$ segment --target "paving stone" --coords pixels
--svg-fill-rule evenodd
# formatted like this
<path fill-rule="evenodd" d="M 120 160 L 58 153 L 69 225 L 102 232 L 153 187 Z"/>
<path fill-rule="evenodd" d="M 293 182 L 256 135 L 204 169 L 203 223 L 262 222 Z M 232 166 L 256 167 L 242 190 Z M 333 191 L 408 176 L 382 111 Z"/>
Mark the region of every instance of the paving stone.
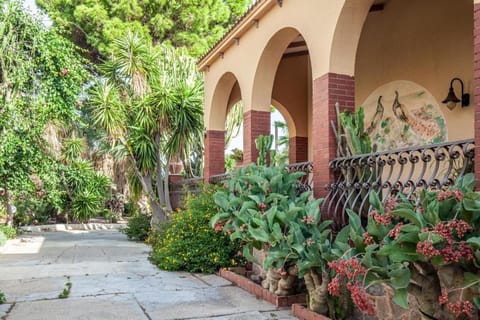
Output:
<path fill-rule="evenodd" d="M 233 284 L 229 281 L 219 276 L 215 275 L 195 274 L 195 278 L 196 277 L 207 283 L 209 285 L 213 287 L 229 286 Z"/>
<path fill-rule="evenodd" d="M 80 298 L 73 298 L 17 303 L 10 312 L 6 319 L 11 320 L 46 320 L 44 319 L 55 320 L 75 319 L 82 320 L 141 320 L 148 319 L 134 298 L 130 295 L 107 295 L 103 296 Z"/>
<path fill-rule="evenodd" d="M 11 305 L 0 305 L 0 317 L 10 320 L 63 319 L 73 320 L 96 319 L 135 320 L 152 319 L 156 320 L 191 319 L 214 319 L 237 320 L 249 319 L 292 320 L 287 311 L 279 311 L 272 305 L 255 297 L 233 285 L 228 281 L 215 275 L 192 274 L 183 272 L 168 272 L 160 270 L 147 259 L 151 248 L 142 243 L 127 241 L 126 236 L 118 231 L 65 231 L 24 234 L 18 239 L 9 242 L 0 254 L 0 288 L 5 292 L 8 302 L 16 302 L 6 315 Z M 57 299 L 69 280 L 72 284 L 68 299 Z"/>

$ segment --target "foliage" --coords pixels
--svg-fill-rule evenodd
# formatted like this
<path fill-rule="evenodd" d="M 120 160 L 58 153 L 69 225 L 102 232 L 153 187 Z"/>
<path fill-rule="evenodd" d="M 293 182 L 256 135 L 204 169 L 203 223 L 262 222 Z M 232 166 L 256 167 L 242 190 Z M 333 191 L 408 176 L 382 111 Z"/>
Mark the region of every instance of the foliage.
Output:
<path fill-rule="evenodd" d="M 109 57 L 113 50 L 111 45 L 116 39 L 124 37 L 128 32 L 135 32 L 155 43 L 169 43 L 176 47 L 186 47 L 192 55 L 198 56 L 206 51 L 217 40 L 222 36 L 229 26 L 241 16 L 250 0 L 205 1 L 199 0 L 192 1 L 178 0 L 159 0 L 149 1 L 143 0 L 133 1 L 104 1 L 92 3 L 86 0 L 77 1 L 69 0 L 55 0 L 51 1 L 43 0 L 37 0 L 37 4 L 47 12 L 55 26 L 59 26 L 65 35 L 81 47 L 87 49 L 92 59 L 98 60 L 99 56 Z"/>
<path fill-rule="evenodd" d="M 70 281 L 70 277 L 67 277 L 68 281 L 66 282 L 65 287 L 61 293 L 58 296 L 59 299 L 65 299 L 69 297 L 71 291 L 72 285 L 72 283 Z"/>
<path fill-rule="evenodd" d="M 273 136 L 271 135 L 266 136 L 260 135 L 259 135 L 257 139 L 255 141 L 256 147 L 259 153 L 259 155 L 257 159 L 257 164 L 260 166 L 266 166 L 267 164 L 267 156 L 271 149 L 273 141 Z M 271 159 L 274 158 L 274 154 L 271 158 Z"/>
<path fill-rule="evenodd" d="M 72 219 L 76 221 L 86 222 L 93 217 L 104 214 L 105 206 L 106 202 L 109 197 L 109 192 L 111 183 L 109 178 L 94 171 L 90 162 L 82 160 L 76 160 L 69 166 L 64 167 L 63 174 L 65 184 L 68 191 L 68 197 L 66 201 L 65 209 Z"/>
<path fill-rule="evenodd" d="M 374 283 L 382 282 L 391 286 L 395 293 L 394 302 L 405 308 L 408 308 L 407 292 L 414 295 L 417 300 L 419 310 L 430 317 L 445 319 L 455 319 L 460 316 L 471 318 L 475 308 L 480 308 L 480 275 L 478 271 L 480 264 L 480 217 L 477 213 L 480 209 L 480 193 L 472 192 L 475 183 L 473 175 L 469 174 L 460 179 L 452 189 L 447 191 L 422 191 L 418 203 L 412 202 L 402 196 L 398 202 L 393 198 L 382 204 L 375 192 L 371 194 L 370 201 L 374 210 L 369 214 L 367 227 L 364 229 L 357 214 L 349 211 L 350 223 L 337 238 L 335 251 L 339 259 L 334 265 L 337 275 L 331 292 L 338 292 L 338 284 L 343 281 L 350 285 L 350 291 L 354 302 L 365 295 L 365 288 Z M 346 277 L 347 272 L 338 272 L 354 262 L 356 273 Z M 364 306 L 361 310 L 370 313 L 372 308 Z"/>
<path fill-rule="evenodd" d="M 13 227 L 5 225 L 0 225 L 0 231 L 9 239 L 14 239 L 17 235 L 17 230 Z"/>
<path fill-rule="evenodd" d="M 89 106 L 88 110 L 94 127 L 105 133 L 104 139 L 111 147 L 110 152 L 118 159 L 127 159 L 130 171 L 129 182 L 131 186 L 141 186 L 142 191 L 148 198 L 152 216 L 152 222 L 156 223 L 167 220 L 164 209 L 171 210 L 168 191 L 168 173 L 170 161 L 181 159 L 184 164 L 187 175 L 191 176 L 190 156 L 192 150 L 201 150 L 203 131 L 203 90 L 201 77 L 196 69 L 195 61 L 182 50 L 171 49 L 164 46 L 152 46 L 148 39 L 142 38 L 140 34 L 128 33 L 126 36 L 114 41 L 111 59 L 101 66 L 105 80 L 97 82 L 90 92 Z"/>
<path fill-rule="evenodd" d="M 213 199 L 213 195 L 218 188 L 212 186 L 204 186 L 199 196 L 189 195 L 186 200 L 186 209 L 172 214 L 171 220 L 162 225 L 161 230 L 155 232 L 150 239 L 153 249 L 151 259 L 161 268 L 167 270 L 181 270 L 191 272 L 213 273 L 221 267 L 235 266 L 242 261 L 237 255 L 239 248 L 238 241 L 230 241 L 228 237 L 220 232 L 216 232 L 209 227 L 209 221 L 218 211 Z"/>
<path fill-rule="evenodd" d="M 4 293 L 0 290 L 0 304 L 4 304 L 6 302 L 6 298 Z"/>
<path fill-rule="evenodd" d="M 360 154 L 366 154 L 372 152 L 372 147 L 370 138 L 367 131 L 364 127 L 364 111 L 362 107 L 359 107 L 355 113 L 348 110 L 340 112 L 337 105 L 337 115 L 339 127 L 338 126 L 336 137 L 337 135 L 338 150 L 339 156 L 343 156 L 345 157 Z"/>
<path fill-rule="evenodd" d="M 150 223 L 151 217 L 148 215 L 139 213 L 129 218 L 128 222 L 127 227 L 121 230 L 121 232 L 127 235 L 128 239 L 136 241 L 144 241 L 147 239 L 150 229 Z"/>
<path fill-rule="evenodd" d="M 77 102 L 84 85 L 88 80 L 88 73 L 84 63 L 71 43 L 59 35 L 56 28 L 47 28 L 38 20 L 34 18 L 15 1 L 5 1 L 0 8 L 0 127 L 0 179 L 1 199 L 8 214 L 8 224 L 13 222 L 12 204 L 19 205 L 20 197 L 30 198 L 40 192 L 44 194 L 44 201 L 57 210 L 62 204 L 62 191 L 59 185 L 60 178 L 56 170 L 58 164 L 54 157 L 47 149 L 48 145 L 44 138 L 44 131 L 48 123 L 64 124 L 72 122 L 77 113 Z"/>
<path fill-rule="evenodd" d="M 228 148 L 233 138 L 236 138 L 239 134 L 242 126 L 243 120 L 243 101 L 239 101 L 232 106 L 228 112 L 225 123 L 225 149 L 229 149 Z"/>
<path fill-rule="evenodd" d="M 232 240 L 240 239 L 243 246 L 243 255 L 248 261 L 253 261 L 253 248 L 262 249 L 263 245 L 269 245 L 271 252 L 275 250 L 278 243 L 284 234 L 282 230 L 288 223 L 306 210 L 305 206 L 308 201 L 309 194 L 305 193 L 297 197 L 296 181 L 305 173 L 298 172 L 288 173 L 284 167 L 268 167 L 252 163 L 233 172 L 230 179 L 224 183 L 224 188 L 218 191 L 214 196 L 216 205 L 221 209 L 211 220 L 211 225 L 218 230 L 222 230 L 230 235 Z M 286 258 L 288 254 L 278 252 L 278 260 Z M 314 210 L 315 204 L 319 201 L 310 202 L 310 210 Z M 310 214 L 318 216 L 318 211 Z M 285 260 L 280 265 L 289 262 Z M 271 262 L 273 256 L 269 256 Z"/>
<path fill-rule="evenodd" d="M 2 246 L 6 243 L 8 239 L 4 233 L 0 230 L 0 246 Z"/>

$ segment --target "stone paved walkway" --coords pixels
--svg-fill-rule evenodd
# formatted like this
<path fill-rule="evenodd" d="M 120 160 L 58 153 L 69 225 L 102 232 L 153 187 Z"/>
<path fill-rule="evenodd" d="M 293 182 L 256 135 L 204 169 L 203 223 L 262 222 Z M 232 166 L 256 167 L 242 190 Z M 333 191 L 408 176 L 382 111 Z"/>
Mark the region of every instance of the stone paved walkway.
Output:
<path fill-rule="evenodd" d="M 127 241 L 125 236 L 117 231 L 66 231 L 25 234 L 0 248 L 0 288 L 6 295 L 7 303 L 0 306 L 0 318 L 11 320 L 93 319 L 97 320 L 110 319 L 120 320 L 151 319 L 221 319 L 230 320 L 257 319 L 290 320 L 295 318 L 291 317 L 289 310 L 277 310 L 273 305 L 259 300 L 225 280 L 214 275 L 203 275 L 178 272 L 165 272 L 158 269 L 148 261 L 149 247 L 143 244 Z M 66 286 L 67 282 L 71 282 L 72 286 L 68 298 L 59 300 L 58 296 Z"/>

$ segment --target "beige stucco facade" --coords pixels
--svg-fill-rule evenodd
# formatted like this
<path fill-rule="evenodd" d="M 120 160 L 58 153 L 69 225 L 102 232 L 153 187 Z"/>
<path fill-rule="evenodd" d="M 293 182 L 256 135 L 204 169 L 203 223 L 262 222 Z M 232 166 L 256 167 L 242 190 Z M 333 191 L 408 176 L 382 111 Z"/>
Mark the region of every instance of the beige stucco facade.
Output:
<path fill-rule="evenodd" d="M 308 144 L 306 159 L 328 163 L 333 153 L 331 122 L 335 120 L 332 107 L 336 101 L 343 107 L 349 107 L 350 100 L 357 108 L 378 88 L 391 82 L 403 80 L 417 84 L 431 94 L 446 124 L 449 141 L 470 138 L 475 136 L 474 77 L 474 6 L 479 0 L 259 0 L 238 24 L 199 61 L 199 69 L 205 73 L 205 123 L 207 131 L 222 132 L 225 128 L 225 120 L 228 109 L 238 100 L 243 100 L 245 114 L 255 111 L 268 113 L 272 104 L 282 113 L 287 122 L 290 136 Z M 469 107 L 449 110 L 441 102 L 447 94 L 450 80 L 456 76 L 465 82 L 465 91 L 473 96 Z M 325 144 L 326 151 L 315 147 L 320 144 Z M 252 143 L 252 139 L 244 139 L 244 145 Z"/>

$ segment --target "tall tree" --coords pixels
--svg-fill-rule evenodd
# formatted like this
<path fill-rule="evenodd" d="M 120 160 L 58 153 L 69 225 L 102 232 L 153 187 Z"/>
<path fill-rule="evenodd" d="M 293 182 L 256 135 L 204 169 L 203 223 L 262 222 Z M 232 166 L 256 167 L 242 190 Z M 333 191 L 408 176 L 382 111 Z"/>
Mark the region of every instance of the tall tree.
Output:
<path fill-rule="evenodd" d="M 101 67 L 107 79 L 98 82 L 91 93 L 90 104 L 91 117 L 95 125 L 104 130 L 114 152 L 119 156 L 127 158 L 133 172 L 131 185 L 140 185 L 143 193 L 147 196 L 152 213 L 152 223 L 156 224 L 167 220 L 164 208 L 171 210 L 168 192 L 168 173 L 170 160 L 177 158 L 188 159 L 192 147 L 201 142 L 203 131 L 203 114 L 202 110 L 203 96 L 201 76 L 197 73 L 194 60 L 181 50 L 160 46 L 152 47 L 149 40 L 135 33 L 128 33 L 125 37 L 113 42 L 113 53 L 111 59 Z"/>
<path fill-rule="evenodd" d="M 114 39 L 120 38 L 130 31 L 135 32 L 151 39 L 155 44 L 162 43 L 169 43 L 176 47 L 186 47 L 191 55 L 198 56 L 203 53 L 217 40 L 221 37 L 228 27 L 242 15 L 251 0 L 128 0 L 107 0 L 103 1 L 85 0 L 37 0 L 37 4 L 44 9 L 56 25 L 61 26 L 65 34 L 81 47 L 87 49 L 91 57 L 95 62 L 100 56 L 107 57 L 112 53 L 112 44 Z"/>
<path fill-rule="evenodd" d="M 77 102 L 83 86 L 87 80 L 88 74 L 84 67 L 84 62 L 77 53 L 72 43 L 60 36 L 54 28 L 45 28 L 41 22 L 32 17 L 15 1 L 0 1 L 0 12 L 0 197 L 8 212 L 9 224 L 13 221 L 12 201 L 15 197 L 28 196 L 49 184 L 57 191 L 59 177 L 52 174 L 55 169 L 55 159 L 49 151 L 44 138 L 44 130 L 47 124 L 53 122 L 59 124 L 72 122 L 77 113 Z M 53 191 L 45 195 L 59 206 L 58 192 Z"/>

